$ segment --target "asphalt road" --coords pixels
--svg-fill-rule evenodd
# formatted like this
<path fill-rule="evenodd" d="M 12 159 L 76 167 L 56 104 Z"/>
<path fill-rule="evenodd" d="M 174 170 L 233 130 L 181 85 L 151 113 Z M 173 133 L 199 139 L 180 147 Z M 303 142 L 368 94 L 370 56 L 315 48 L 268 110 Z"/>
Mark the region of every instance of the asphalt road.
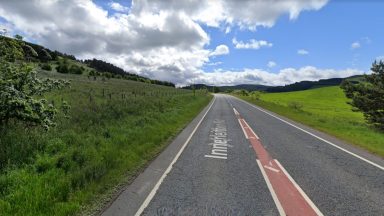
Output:
<path fill-rule="evenodd" d="M 252 215 L 384 215 L 384 160 L 369 154 L 334 138 L 259 108 L 233 97 L 219 94 L 215 95 L 215 99 L 136 180 L 132 185 L 127 186 L 117 198 L 101 215 Z"/>

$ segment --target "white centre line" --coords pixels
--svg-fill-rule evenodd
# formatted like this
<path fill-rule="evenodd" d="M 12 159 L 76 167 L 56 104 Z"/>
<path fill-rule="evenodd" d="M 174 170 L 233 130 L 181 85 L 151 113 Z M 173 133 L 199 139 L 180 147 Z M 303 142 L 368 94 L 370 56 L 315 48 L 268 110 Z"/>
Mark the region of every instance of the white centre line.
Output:
<path fill-rule="evenodd" d="M 245 130 L 245 129 L 241 123 L 241 119 L 238 119 L 239 123 L 246 138 L 246 139 L 250 139 L 249 138 Z"/>
<path fill-rule="evenodd" d="M 237 115 L 238 117 L 239 113 L 234 107 L 233 110 L 236 116 Z"/>
<path fill-rule="evenodd" d="M 236 100 L 238 100 L 249 105 L 256 109 L 257 109 L 262 112 L 266 113 L 266 114 L 275 118 L 295 128 L 316 138 L 330 145 L 355 157 L 380 169 L 384 171 L 384 167 L 365 158 L 356 154 L 341 147 L 333 143 L 314 134 L 291 123 L 272 114 L 265 110 L 254 105 L 249 103 L 249 102 L 241 100 L 236 98 Z"/>
<path fill-rule="evenodd" d="M 167 175 L 171 170 L 173 166 L 178 159 L 185 148 L 195 133 L 197 129 L 200 125 L 211 108 L 214 103 L 215 103 L 216 98 L 215 96 L 213 101 L 207 110 L 194 129 L 190 135 L 181 148 L 172 161 L 163 174 L 155 185 L 142 204 L 136 213 L 135 216 L 140 216 L 144 210 L 148 205 L 155 195 L 157 191 L 161 184 L 164 180 Z"/>

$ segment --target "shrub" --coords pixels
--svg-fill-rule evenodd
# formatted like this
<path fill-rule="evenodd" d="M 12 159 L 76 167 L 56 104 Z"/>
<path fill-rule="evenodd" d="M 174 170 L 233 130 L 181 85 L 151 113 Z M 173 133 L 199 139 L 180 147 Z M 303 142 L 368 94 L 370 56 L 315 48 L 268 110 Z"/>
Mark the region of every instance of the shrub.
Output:
<path fill-rule="evenodd" d="M 56 68 L 57 72 L 66 74 L 69 73 L 68 65 L 67 64 L 59 63 L 59 64 Z"/>
<path fill-rule="evenodd" d="M 37 99 L 36 96 L 41 96 L 43 93 L 62 88 L 70 83 L 64 81 L 38 78 L 32 67 L 24 64 L 13 66 L 9 62 L 2 61 L 0 64 L 0 119 L 1 125 L 5 127 L 9 124 L 11 120 L 25 123 L 26 126 L 35 125 L 42 125 L 47 131 L 50 127 L 55 125 L 54 121 L 57 111 L 54 105 L 49 103 L 44 99 Z"/>
<path fill-rule="evenodd" d="M 48 64 L 44 64 L 40 67 L 44 70 L 51 71 L 52 69 L 51 65 L 47 63 Z"/>
<path fill-rule="evenodd" d="M 72 65 L 71 65 L 69 69 L 69 73 L 74 74 L 82 74 L 84 70 L 84 68 L 74 64 Z"/>
<path fill-rule="evenodd" d="M 303 107 L 303 104 L 299 102 L 295 101 L 292 101 L 288 103 L 288 107 L 289 107 L 298 111 L 301 111 Z"/>
<path fill-rule="evenodd" d="M 251 94 L 252 98 L 255 100 L 260 100 L 261 96 L 261 92 L 259 91 L 253 91 Z"/>

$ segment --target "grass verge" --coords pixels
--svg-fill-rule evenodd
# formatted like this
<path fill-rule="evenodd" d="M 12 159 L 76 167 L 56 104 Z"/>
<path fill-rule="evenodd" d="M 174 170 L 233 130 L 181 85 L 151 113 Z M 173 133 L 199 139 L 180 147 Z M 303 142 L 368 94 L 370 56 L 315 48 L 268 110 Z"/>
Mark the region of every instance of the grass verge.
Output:
<path fill-rule="evenodd" d="M 60 104 L 64 100 L 68 101 L 71 106 L 70 120 L 59 115 L 58 126 L 46 133 L 42 128 L 30 127 L 15 123 L 8 128 L 3 128 L 0 133 L 0 215 L 71 215 L 84 213 L 93 202 L 107 193 L 118 184 L 133 176 L 166 146 L 169 141 L 209 103 L 211 96 L 205 92 L 197 91 L 196 96 L 190 91 L 124 80 L 111 79 L 105 80 L 78 75 L 65 75 L 52 72 L 39 73 L 43 76 L 73 80 L 71 88 L 55 92 L 45 96 L 55 104 Z"/>

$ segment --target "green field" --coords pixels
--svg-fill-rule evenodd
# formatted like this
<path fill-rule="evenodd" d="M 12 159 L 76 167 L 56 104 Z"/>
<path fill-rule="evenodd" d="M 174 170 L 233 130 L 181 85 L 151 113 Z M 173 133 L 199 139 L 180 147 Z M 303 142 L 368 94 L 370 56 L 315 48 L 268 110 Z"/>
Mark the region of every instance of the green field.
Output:
<path fill-rule="evenodd" d="M 92 212 L 96 207 L 100 208 L 103 200 L 107 200 L 117 185 L 130 181 L 151 160 L 168 144 L 173 137 L 207 105 L 212 96 L 203 91 L 197 91 L 195 97 L 192 91 L 119 79 L 107 79 L 99 77 L 89 77 L 82 75 L 61 74 L 54 72 L 40 71 L 39 76 L 67 79 L 71 80 L 71 88 L 56 91 L 44 96 L 58 106 L 64 100 L 68 101 L 71 107 L 69 119 L 59 114 L 57 127 L 46 132 L 40 127 L 27 127 L 23 124 L 16 123 L 7 128 L 0 130 L 0 215 L 70 215 L 87 212 Z"/>
<path fill-rule="evenodd" d="M 269 110 L 327 133 L 363 148 L 380 156 L 384 156 L 384 133 L 378 131 L 366 124 L 362 113 L 351 111 L 352 107 L 346 103 L 347 99 L 342 90 L 337 86 L 300 91 L 283 93 L 262 93 L 259 101 L 251 96 L 237 96 Z"/>

